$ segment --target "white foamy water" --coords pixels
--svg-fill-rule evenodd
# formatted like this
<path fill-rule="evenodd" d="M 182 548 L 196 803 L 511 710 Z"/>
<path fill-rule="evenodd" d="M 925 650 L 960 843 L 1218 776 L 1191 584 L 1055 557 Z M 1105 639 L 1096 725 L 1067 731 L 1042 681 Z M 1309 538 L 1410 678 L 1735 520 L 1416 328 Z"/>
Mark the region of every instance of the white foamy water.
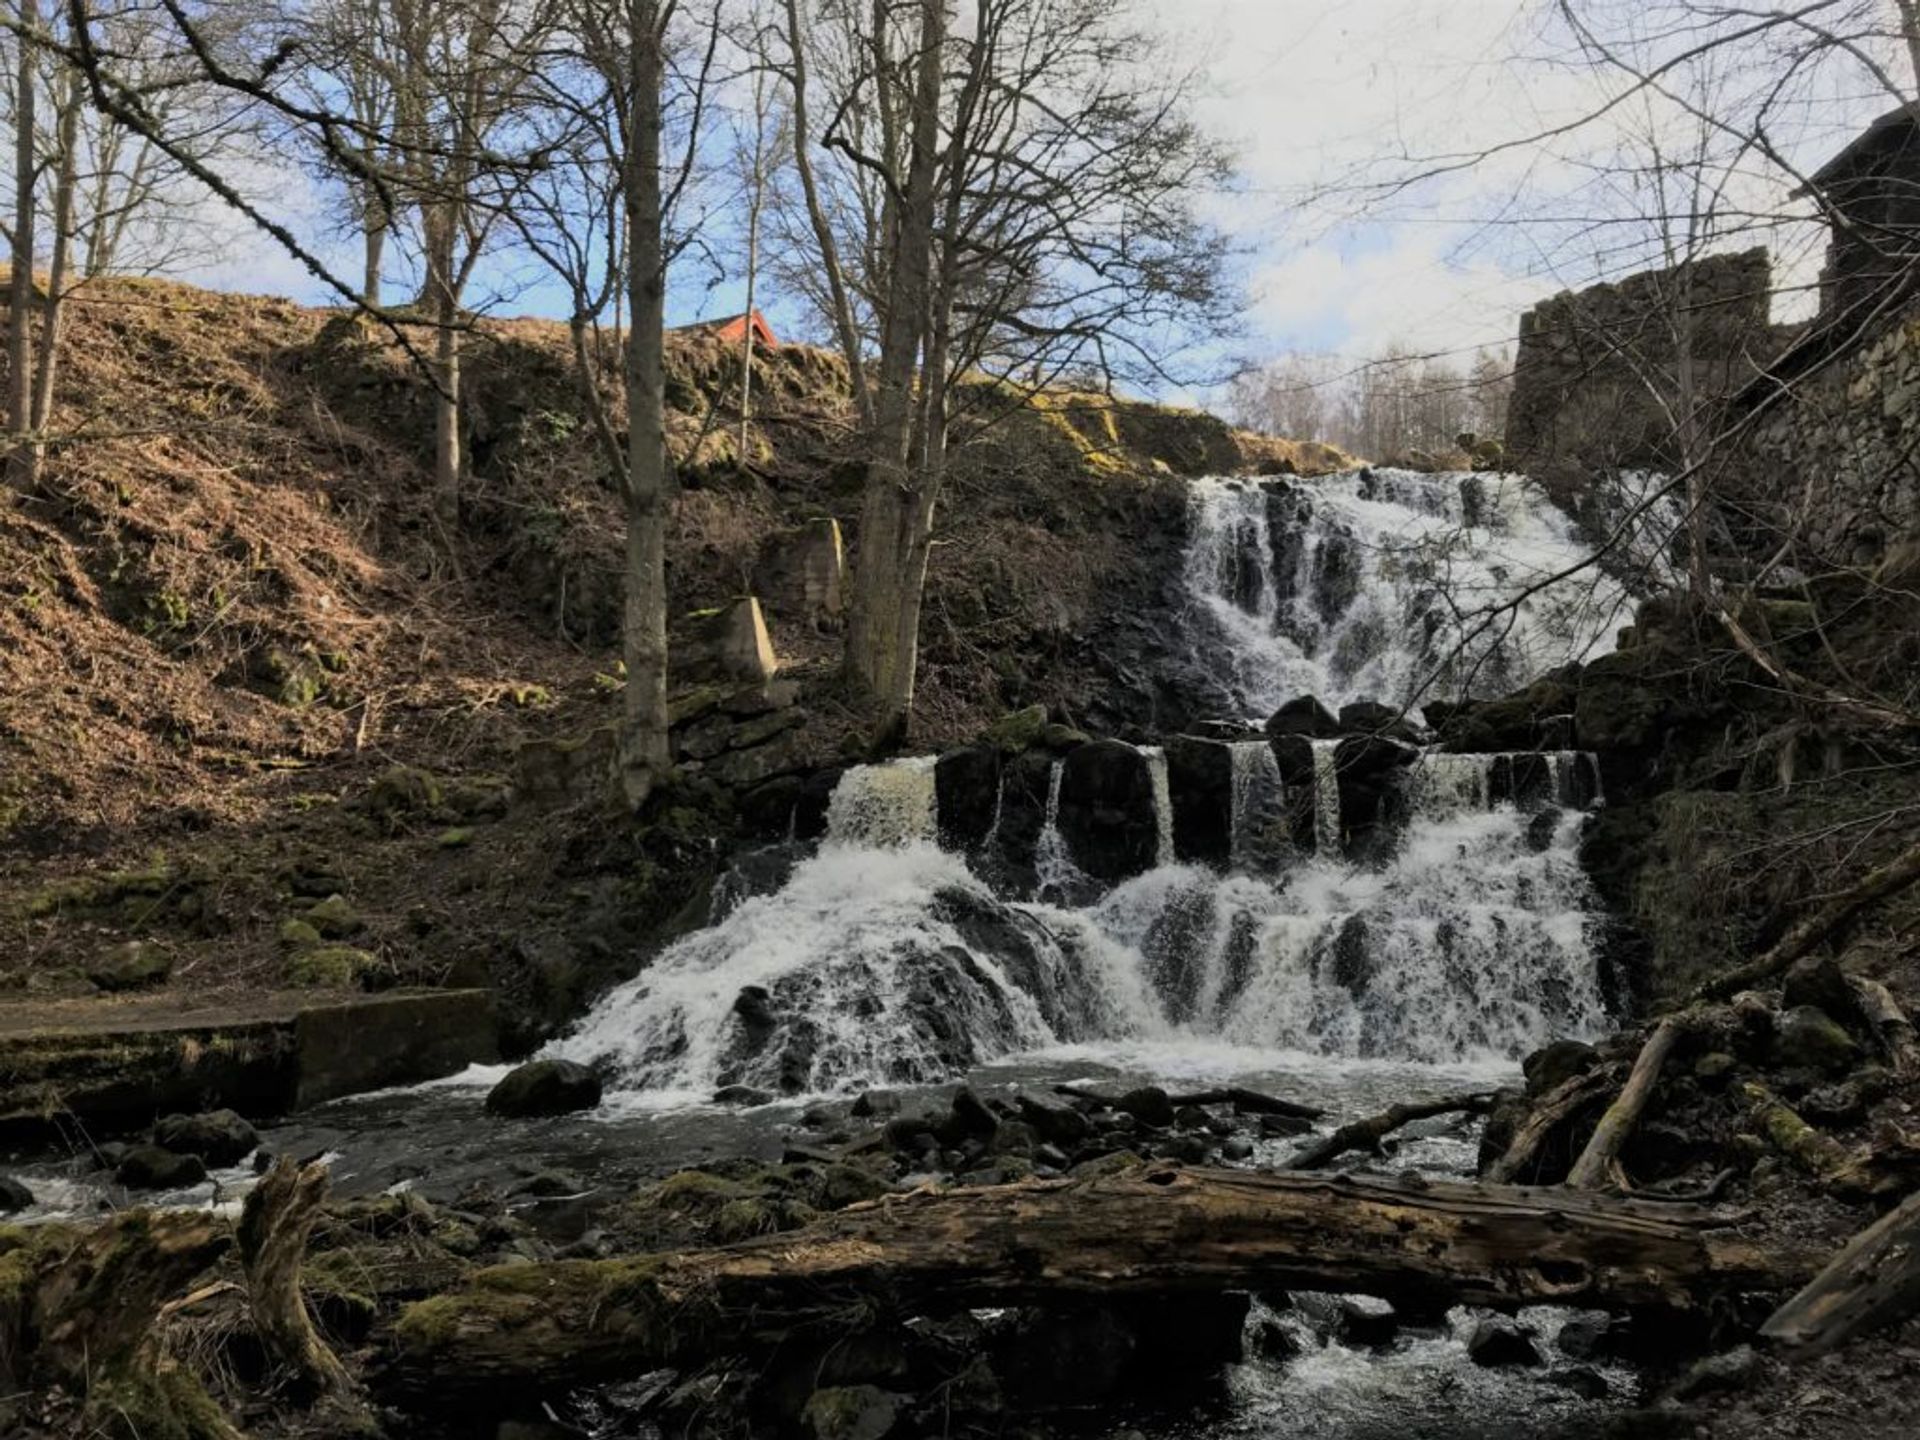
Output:
<path fill-rule="evenodd" d="M 1420 698 L 1500 694 L 1554 667 L 1611 647 L 1616 631 L 1630 620 L 1632 596 L 1616 578 L 1595 568 L 1552 584 L 1504 614 L 1496 610 L 1591 554 L 1573 521 L 1522 475 L 1482 473 L 1420 473 L 1380 468 L 1309 480 L 1204 479 L 1194 482 L 1185 577 L 1191 615 L 1205 649 L 1222 658 L 1221 686 L 1246 716 L 1262 719 L 1287 700 L 1311 693 L 1332 707 L 1363 698 L 1398 705 Z"/>

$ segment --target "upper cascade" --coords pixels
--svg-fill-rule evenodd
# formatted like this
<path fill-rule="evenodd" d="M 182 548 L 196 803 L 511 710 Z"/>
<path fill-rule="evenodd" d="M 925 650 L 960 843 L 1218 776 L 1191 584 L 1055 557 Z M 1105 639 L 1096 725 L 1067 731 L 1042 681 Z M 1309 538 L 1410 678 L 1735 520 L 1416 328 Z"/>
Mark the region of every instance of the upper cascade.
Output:
<path fill-rule="evenodd" d="M 1498 694 L 1523 685 L 1549 669 L 1610 647 L 1615 631 L 1630 619 L 1635 596 L 1613 574 L 1593 566 L 1556 582 L 1554 578 L 1592 555 L 1572 519 L 1523 475 L 1478 472 L 1425 473 L 1372 467 L 1313 480 L 1214 478 L 1194 481 L 1183 580 L 1193 638 L 1224 693 L 1221 698 L 1243 717 L 1263 717 L 1291 698 L 1311 693 L 1333 707 L 1363 699 L 1401 705 L 1413 698 Z"/>

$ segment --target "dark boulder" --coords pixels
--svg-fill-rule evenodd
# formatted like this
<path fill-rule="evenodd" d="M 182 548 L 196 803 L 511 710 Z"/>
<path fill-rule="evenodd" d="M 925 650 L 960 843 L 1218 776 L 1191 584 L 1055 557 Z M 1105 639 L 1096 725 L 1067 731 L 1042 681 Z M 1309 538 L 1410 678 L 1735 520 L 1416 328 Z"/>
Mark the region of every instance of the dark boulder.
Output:
<path fill-rule="evenodd" d="M 1021 1118 L 1030 1126 L 1042 1140 L 1070 1151 L 1084 1143 L 1092 1133 L 1093 1125 L 1083 1113 L 1070 1107 L 1041 1100 L 1031 1096 L 1020 1095 L 1017 1102 Z"/>
<path fill-rule="evenodd" d="M 1530 1331 L 1517 1323 L 1496 1319 L 1487 1319 L 1476 1324 L 1466 1343 L 1467 1355 L 1477 1365 L 1488 1368 L 1540 1366 L 1543 1359 Z"/>
<path fill-rule="evenodd" d="M 1316 696 L 1303 695 L 1282 705 L 1266 722 L 1265 729 L 1269 737 L 1302 736 L 1309 738 L 1337 738 L 1341 733 L 1339 721 Z"/>
<path fill-rule="evenodd" d="M 1115 1103 L 1116 1108 L 1143 1124 L 1161 1128 L 1172 1126 L 1177 1111 L 1166 1091 L 1160 1087 L 1150 1085 L 1136 1088 L 1121 1096 Z"/>
<path fill-rule="evenodd" d="M 1774 1063 L 1784 1068 L 1837 1074 L 1850 1069 L 1860 1056 L 1860 1047 L 1842 1026 L 1823 1010 L 1813 1005 L 1800 1005 L 1782 1013 L 1777 1022 L 1771 1048 Z"/>
<path fill-rule="evenodd" d="M 776 1098 L 772 1092 L 755 1086 L 737 1083 L 722 1086 L 715 1091 L 712 1098 L 714 1103 L 733 1107 L 748 1108 L 769 1104 Z"/>
<path fill-rule="evenodd" d="M 0 1175 L 0 1214 L 14 1214 L 26 1209 L 35 1203 L 33 1194 L 23 1183 L 11 1177 Z"/>
<path fill-rule="evenodd" d="M 1352 605 L 1359 592 L 1363 565 L 1361 544 L 1353 535 L 1343 528 L 1328 530 L 1314 550 L 1311 567 L 1311 591 L 1314 608 L 1323 621 L 1330 623 L 1339 620 Z"/>
<path fill-rule="evenodd" d="M 560 1115 L 593 1108 L 601 1102 L 602 1080 L 592 1069 L 571 1060 L 548 1058 L 530 1061 L 515 1068 L 491 1089 L 484 1105 L 489 1113 L 505 1117 L 521 1118 Z"/>
<path fill-rule="evenodd" d="M 1604 1400 L 1610 1395 L 1610 1388 L 1604 1376 L 1591 1367 L 1580 1366 L 1560 1369 L 1549 1372 L 1544 1378 L 1546 1383 L 1565 1389 L 1587 1400 Z"/>
<path fill-rule="evenodd" d="M 936 1129 L 944 1143 L 954 1145 L 967 1138 L 990 1138 L 999 1126 L 999 1118 L 980 1096 L 970 1086 L 962 1086 L 954 1094 L 948 1112 Z"/>
<path fill-rule="evenodd" d="M 1169 786 L 1173 815 L 1174 849 L 1179 861 L 1225 866 L 1232 852 L 1232 746 L 1221 741 L 1184 736 L 1171 739 L 1166 746 Z"/>
<path fill-rule="evenodd" d="M 1348 1346 L 1376 1348 L 1390 1345 L 1399 1333 L 1401 1322 L 1400 1317 L 1392 1304 L 1377 1297 L 1350 1295 L 1340 1297 L 1334 1306 L 1333 1327 L 1335 1335 Z"/>
<path fill-rule="evenodd" d="M 935 786 L 939 841 L 944 849 L 967 852 L 978 849 L 990 833 L 999 808 L 1002 767 L 1001 750 L 991 745 L 976 745 L 946 752 L 935 763 Z"/>
<path fill-rule="evenodd" d="M 1420 730 L 1405 717 L 1397 707 L 1373 701 L 1362 700 L 1343 705 L 1338 713 L 1338 722 L 1342 731 L 1351 735 L 1374 735 L 1416 744 L 1420 738 Z"/>
<path fill-rule="evenodd" d="M 115 1173 L 116 1182 L 128 1188 L 164 1190 L 179 1189 L 198 1184 L 206 1179 L 206 1166 L 197 1156 L 176 1154 L 157 1145 L 142 1145 L 130 1148 L 121 1159 Z"/>
<path fill-rule="evenodd" d="M 1146 755 L 1122 741 L 1100 740 L 1076 748 L 1063 763 L 1057 825 L 1075 864 L 1089 877 L 1114 884 L 1150 870 L 1157 861 L 1159 828 L 1152 775 Z"/>
<path fill-rule="evenodd" d="M 901 1098 L 897 1092 L 885 1089 L 870 1089 L 861 1093 L 852 1104 L 850 1114 L 857 1118 L 884 1118 L 899 1114 L 902 1106 Z"/>
<path fill-rule="evenodd" d="M 1856 1003 L 1851 989 L 1839 966 L 1829 955 L 1805 956 L 1790 967 L 1783 978 L 1782 1007 L 1788 1009 L 1803 1006 L 1815 1007 L 1834 1017 L 1844 1017 L 1854 1012 Z"/>
<path fill-rule="evenodd" d="M 1369 735 L 1342 739 L 1335 752 L 1335 767 L 1347 852 L 1361 858 L 1383 858 L 1395 835 L 1409 816 L 1402 773 L 1418 759 L 1419 751 L 1410 745 L 1385 737 Z"/>
<path fill-rule="evenodd" d="M 194 1155 L 213 1167 L 232 1166 L 258 1147 L 259 1138 L 253 1126 L 231 1109 L 196 1115 L 168 1115 L 154 1124 L 153 1139 L 156 1144 L 177 1154 Z"/>
<path fill-rule="evenodd" d="M 1294 1331 L 1276 1319 L 1264 1318 L 1253 1323 L 1248 1332 L 1247 1345 L 1252 1354 L 1270 1362 L 1280 1363 L 1296 1358 L 1304 1351 L 1301 1339 Z"/>

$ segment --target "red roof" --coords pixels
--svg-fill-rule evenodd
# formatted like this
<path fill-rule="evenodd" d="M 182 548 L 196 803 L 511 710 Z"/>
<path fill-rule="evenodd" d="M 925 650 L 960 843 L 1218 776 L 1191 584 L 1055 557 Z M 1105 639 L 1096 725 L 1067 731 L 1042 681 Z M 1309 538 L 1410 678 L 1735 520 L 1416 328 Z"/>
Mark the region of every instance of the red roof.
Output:
<path fill-rule="evenodd" d="M 722 341 L 737 342 L 745 338 L 747 327 L 751 323 L 757 344 L 769 349 L 778 348 L 779 342 L 761 311 L 756 309 L 749 313 L 703 321 L 677 328 L 683 332 L 703 332 L 712 334 Z"/>

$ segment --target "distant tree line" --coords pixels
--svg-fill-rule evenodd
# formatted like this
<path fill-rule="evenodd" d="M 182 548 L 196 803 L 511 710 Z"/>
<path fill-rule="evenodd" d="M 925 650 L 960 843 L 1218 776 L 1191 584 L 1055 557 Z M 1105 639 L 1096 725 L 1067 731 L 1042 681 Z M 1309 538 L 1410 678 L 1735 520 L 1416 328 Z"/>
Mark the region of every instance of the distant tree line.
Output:
<path fill-rule="evenodd" d="M 1465 362 L 1450 355 L 1422 355 L 1403 345 L 1393 345 L 1380 357 L 1362 362 L 1327 354 L 1299 353 L 1285 355 L 1242 373 L 1231 383 L 1227 402 L 1230 418 L 1244 428 L 1293 439 L 1327 441 L 1355 455 L 1384 462 L 1419 457 L 1456 458 L 1469 434 L 1481 446 L 1481 459 L 1490 458 L 1504 435 L 1513 364 L 1507 351 L 1481 347 Z"/>

